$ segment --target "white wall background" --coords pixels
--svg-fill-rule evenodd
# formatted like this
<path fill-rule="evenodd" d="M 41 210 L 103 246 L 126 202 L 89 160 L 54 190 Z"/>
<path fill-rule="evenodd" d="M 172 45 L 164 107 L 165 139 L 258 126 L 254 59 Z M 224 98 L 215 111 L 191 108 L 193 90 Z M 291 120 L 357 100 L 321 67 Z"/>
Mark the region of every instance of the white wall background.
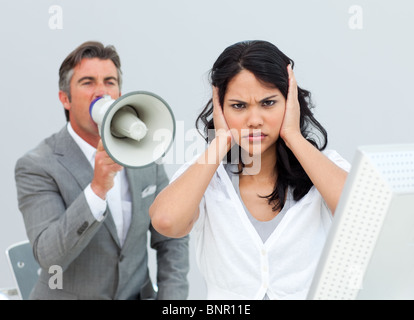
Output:
<path fill-rule="evenodd" d="M 177 131 L 176 145 L 169 155 L 174 162 L 165 166 L 170 177 L 185 159 L 185 152 L 189 145 L 194 144 L 194 137 L 184 135 L 194 127 L 195 118 L 209 97 L 210 89 L 206 80 L 208 71 L 220 53 L 229 45 L 242 40 L 259 39 L 271 41 L 296 62 L 295 70 L 299 85 L 311 91 L 316 105 L 315 114 L 329 132 L 329 147 L 337 150 L 351 162 L 357 145 L 414 142 L 414 107 L 412 99 L 414 68 L 414 2 L 407 0 L 296 0 L 289 1 L 269 0 L 173 0 L 133 1 L 129 0 L 0 0 L 0 109 L 0 132 L 1 168 L 0 193 L 2 208 L 0 215 L 0 287 L 15 286 L 4 252 L 10 244 L 26 239 L 23 221 L 17 206 L 14 172 L 15 161 L 24 153 L 35 146 L 44 138 L 59 130 L 65 123 L 63 108 L 58 99 L 58 70 L 63 59 L 77 46 L 86 40 L 96 40 L 115 45 L 121 57 L 124 80 L 123 93 L 136 90 L 149 90 L 161 96 L 172 106 L 181 131 Z M 205 287 L 194 260 L 194 245 L 191 241 L 190 299 L 205 299 Z M 156 266 L 151 259 L 151 272 Z"/>

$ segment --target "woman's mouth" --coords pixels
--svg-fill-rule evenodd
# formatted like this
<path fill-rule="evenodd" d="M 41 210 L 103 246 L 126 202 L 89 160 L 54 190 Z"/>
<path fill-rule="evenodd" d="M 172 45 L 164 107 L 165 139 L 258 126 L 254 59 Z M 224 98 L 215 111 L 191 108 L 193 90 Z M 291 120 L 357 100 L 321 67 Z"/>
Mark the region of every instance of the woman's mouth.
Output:
<path fill-rule="evenodd" d="M 263 141 L 266 137 L 267 135 L 261 132 L 253 132 L 255 133 L 251 133 L 244 137 L 248 138 L 249 142 L 259 142 Z"/>

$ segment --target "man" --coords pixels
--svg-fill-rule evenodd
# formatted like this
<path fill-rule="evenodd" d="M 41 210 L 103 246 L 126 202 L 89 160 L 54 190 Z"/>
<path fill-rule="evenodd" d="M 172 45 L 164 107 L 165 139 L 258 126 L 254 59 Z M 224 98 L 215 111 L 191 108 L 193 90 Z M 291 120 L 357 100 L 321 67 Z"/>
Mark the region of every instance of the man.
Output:
<path fill-rule="evenodd" d="M 115 100 L 121 95 L 122 74 L 119 57 L 113 46 L 104 47 L 100 42 L 86 42 L 73 51 L 62 63 L 59 74 L 59 98 L 64 107 L 68 123 L 59 132 L 44 140 L 40 145 L 17 161 L 15 172 L 19 206 L 23 216 L 28 237 L 33 247 L 34 256 L 43 269 L 31 294 L 30 299 L 186 299 L 188 294 L 188 238 L 173 239 L 162 236 L 152 228 L 148 212 L 149 207 L 157 194 L 169 183 L 163 166 L 157 164 L 137 169 L 125 169 L 111 159 L 103 148 L 97 126 L 89 116 L 89 105 L 95 98 L 108 94 Z M 153 289 L 147 265 L 147 231 L 151 231 L 151 247 L 157 250 L 157 294 Z M 62 267 L 62 287 L 49 286 L 51 276 L 48 272 L 51 266 Z"/>

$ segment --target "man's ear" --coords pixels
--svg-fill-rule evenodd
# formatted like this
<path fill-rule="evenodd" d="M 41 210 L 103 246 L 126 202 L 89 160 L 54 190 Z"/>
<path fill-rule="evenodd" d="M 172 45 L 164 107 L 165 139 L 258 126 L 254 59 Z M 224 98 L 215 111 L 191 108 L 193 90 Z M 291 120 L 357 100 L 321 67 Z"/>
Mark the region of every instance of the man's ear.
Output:
<path fill-rule="evenodd" d="M 70 110 L 70 100 L 68 96 L 64 91 L 60 90 L 59 93 L 59 99 L 66 110 Z"/>

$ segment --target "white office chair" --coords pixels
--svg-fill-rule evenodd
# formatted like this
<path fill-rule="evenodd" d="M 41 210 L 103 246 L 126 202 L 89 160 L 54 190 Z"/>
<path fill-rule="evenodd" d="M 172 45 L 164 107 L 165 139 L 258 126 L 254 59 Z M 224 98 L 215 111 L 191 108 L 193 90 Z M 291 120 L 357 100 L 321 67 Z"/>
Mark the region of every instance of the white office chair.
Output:
<path fill-rule="evenodd" d="M 21 299 L 16 288 L 0 288 L 0 300 L 19 300 Z"/>
<path fill-rule="evenodd" d="M 10 265 L 17 286 L 17 290 L 19 295 L 22 300 L 27 300 L 30 294 L 30 293 L 36 282 L 40 273 L 40 267 L 34 258 L 32 248 L 30 243 L 26 240 L 12 245 L 6 249 L 6 255 Z"/>

